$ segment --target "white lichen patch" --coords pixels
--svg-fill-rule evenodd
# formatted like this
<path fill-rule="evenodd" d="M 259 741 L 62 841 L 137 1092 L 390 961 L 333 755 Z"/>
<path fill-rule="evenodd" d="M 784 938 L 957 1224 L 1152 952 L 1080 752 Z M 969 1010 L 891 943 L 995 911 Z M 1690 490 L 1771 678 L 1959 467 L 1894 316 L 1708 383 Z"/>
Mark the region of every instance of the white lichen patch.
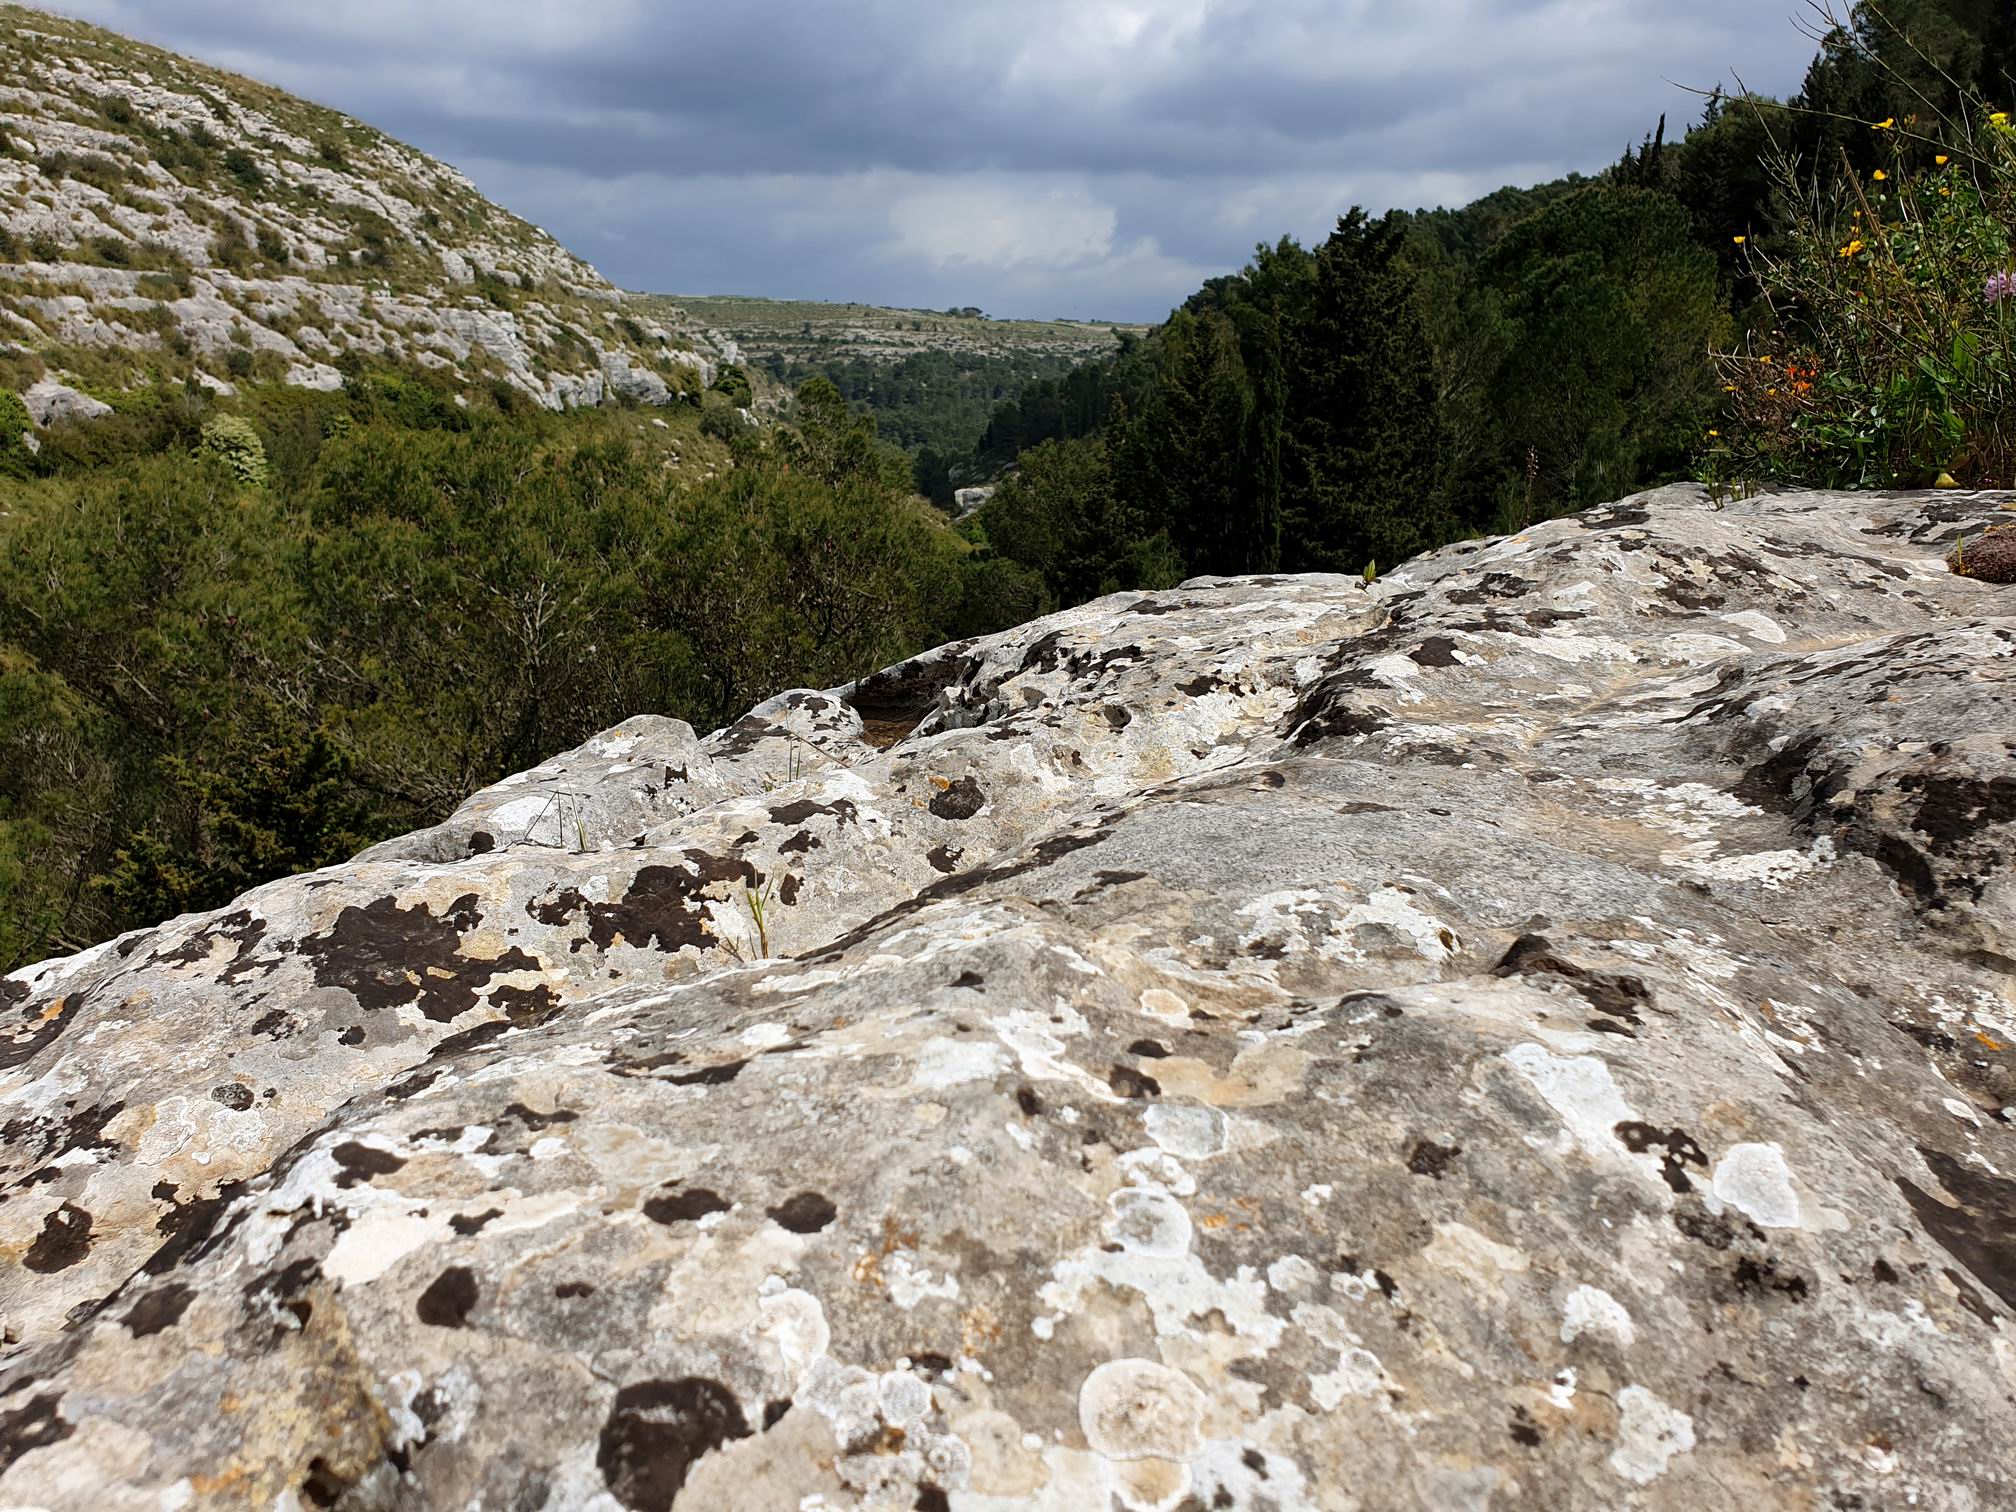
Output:
<path fill-rule="evenodd" d="M 1777 1144 L 1747 1143 L 1730 1147 L 1716 1164 L 1711 1185 L 1712 1196 L 1719 1202 L 1734 1208 L 1765 1229 L 1804 1227 L 1800 1200 L 1781 1147 Z"/>
<path fill-rule="evenodd" d="M 1618 1392 L 1618 1438 L 1608 1463 L 1618 1475 L 1638 1485 L 1647 1485 L 1667 1472 L 1672 1459 L 1695 1448 L 1693 1421 L 1687 1414 L 1671 1407 L 1643 1386 L 1631 1385 Z"/>
<path fill-rule="evenodd" d="M 1204 1395 L 1186 1375 L 1154 1360 L 1124 1359 L 1105 1363 L 1088 1374 L 1079 1392 L 1079 1423 L 1087 1442 L 1106 1459 L 1124 1461 L 1154 1458 L 1181 1461 L 1193 1457 L 1204 1447 L 1201 1425 L 1205 1404 Z"/>
<path fill-rule="evenodd" d="M 1563 1320 L 1560 1331 L 1561 1342 L 1571 1343 L 1585 1334 L 1600 1334 L 1625 1347 L 1635 1342 L 1635 1328 L 1629 1312 L 1609 1292 L 1585 1284 L 1578 1286 L 1570 1293 L 1563 1306 Z"/>
<path fill-rule="evenodd" d="M 1539 1044 L 1528 1042 L 1506 1051 L 1502 1058 L 1516 1069 L 1560 1117 L 1574 1143 L 1593 1154 L 1612 1156 L 1626 1153 L 1613 1131 L 1619 1123 L 1636 1121 L 1637 1116 L 1616 1087 L 1607 1063 L 1595 1056 L 1558 1057 Z"/>

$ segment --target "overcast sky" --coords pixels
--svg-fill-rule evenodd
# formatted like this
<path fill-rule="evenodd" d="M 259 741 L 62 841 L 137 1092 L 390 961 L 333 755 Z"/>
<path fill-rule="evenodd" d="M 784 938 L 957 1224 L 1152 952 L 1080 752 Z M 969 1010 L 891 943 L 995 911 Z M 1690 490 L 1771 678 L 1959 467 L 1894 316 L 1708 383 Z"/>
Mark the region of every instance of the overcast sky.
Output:
<path fill-rule="evenodd" d="M 745 293 L 930 307 L 974 304 L 998 315 L 1158 319 L 1206 277 L 1241 265 L 1255 242 L 1288 233 L 1318 241 L 1345 208 L 1460 204 L 1498 187 L 1602 168 L 1667 111 L 1678 127 L 1700 107 L 1674 84 L 1712 85 L 1736 69 L 1753 89 L 1793 91 L 1814 48 L 1791 24 L 1802 0 L 592 0 L 64 0 L 52 6 L 342 109 L 465 170 L 489 196 L 541 225 L 625 287 L 677 293 Z"/>

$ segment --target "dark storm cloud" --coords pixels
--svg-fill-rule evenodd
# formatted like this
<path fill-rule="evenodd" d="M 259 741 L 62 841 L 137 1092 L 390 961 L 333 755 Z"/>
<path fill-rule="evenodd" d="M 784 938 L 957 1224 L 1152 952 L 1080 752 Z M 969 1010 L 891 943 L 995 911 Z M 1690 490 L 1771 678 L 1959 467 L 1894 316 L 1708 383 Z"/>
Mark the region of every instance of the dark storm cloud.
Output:
<path fill-rule="evenodd" d="M 511 0 L 327 0 L 312 9 L 228 0 L 71 0 L 59 8 L 330 103 L 465 168 L 494 197 L 542 224 L 625 285 L 685 292 L 737 291 L 917 304 L 978 304 L 1000 313 L 1157 317 L 1206 275 L 1237 265 L 1258 238 L 1319 235 L 1345 207 L 1457 203 L 1501 185 L 1602 167 L 1665 113 L 1684 124 L 1699 104 L 1672 83 L 1709 85 L 1737 68 L 1753 88 L 1794 89 L 1812 46 L 1791 24 L 1791 0 L 1305 0 L 861 0 L 854 4 Z"/>

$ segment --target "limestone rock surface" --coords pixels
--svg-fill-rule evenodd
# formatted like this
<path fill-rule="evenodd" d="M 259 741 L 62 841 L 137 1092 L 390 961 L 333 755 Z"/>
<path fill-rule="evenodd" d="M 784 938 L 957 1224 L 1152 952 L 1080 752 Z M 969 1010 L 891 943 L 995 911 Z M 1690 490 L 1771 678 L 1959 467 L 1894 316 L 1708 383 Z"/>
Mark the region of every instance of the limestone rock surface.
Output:
<path fill-rule="evenodd" d="M 826 692 L 792 692 L 704 740 L 678 721 L 642 717 L 474 798 L 440 827 L 0 982 L 0 1505 L 54 1508 L 843 1509 L 1917 1508 L 1975 1512 L 2016 1504 L 2016 871 L 2016 615 L 2008 589 L 1947 571 L 1946 552 L 2004 514 L 1998 497 L 1786 495 L 1715 508 L 1680 487 L 1419 559 L 1382 578 L 1240 578 L 1116 596 Z"/>
<path fill-rule="evenodd" d="M 46 377 L 27 388 L 21 397 L 30 418 L 36 425 L 46 427 L 61 420 L 88 420 L 112 413 L 112 406 Z"/>

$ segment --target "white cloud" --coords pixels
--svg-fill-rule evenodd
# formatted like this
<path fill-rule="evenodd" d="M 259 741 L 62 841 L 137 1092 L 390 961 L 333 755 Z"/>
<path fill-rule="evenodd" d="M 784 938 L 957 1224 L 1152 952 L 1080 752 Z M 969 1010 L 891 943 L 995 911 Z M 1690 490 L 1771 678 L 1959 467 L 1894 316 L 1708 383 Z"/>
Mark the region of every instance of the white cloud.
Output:
<path fill-rule="evenodd" d="M 1083 188 L 1023 186 L 997 180 L 932 182 L 896 200 L 887 213 L 897 253 L 941 267 L 964 266 L 1004 270 L 1033 266 L 1064 268 L 1105 259 L 1112 253 L 1117 222 L 1115 207 L 1091 197 Z"/>
<path fill-rule="evenodd" d="M 606 0 L 591 7 L 554 0 L 327 0 L 321 5 L 248 6 L 243 0 L 54 0 L 58 7 L 333 104 L 463 168 L 487 191 L 633 287 L 981 306 L 997 313 L 1157 318 L 1205 276 L 1237 267 L 1257 240 L 1320 238 L 1341 211 L 1462 202 L 1500 186 L 1601 169 L 1668 112 L 1676 135 L 1699 105 L 1667 81 L 1707 85 L 1734 68 L 1767 92 L 1796 89 L 1812 49 L 1779 8 L 1747 0 L 1055 0 L 878 0 L 870 6 L 807 0 Z"/>

